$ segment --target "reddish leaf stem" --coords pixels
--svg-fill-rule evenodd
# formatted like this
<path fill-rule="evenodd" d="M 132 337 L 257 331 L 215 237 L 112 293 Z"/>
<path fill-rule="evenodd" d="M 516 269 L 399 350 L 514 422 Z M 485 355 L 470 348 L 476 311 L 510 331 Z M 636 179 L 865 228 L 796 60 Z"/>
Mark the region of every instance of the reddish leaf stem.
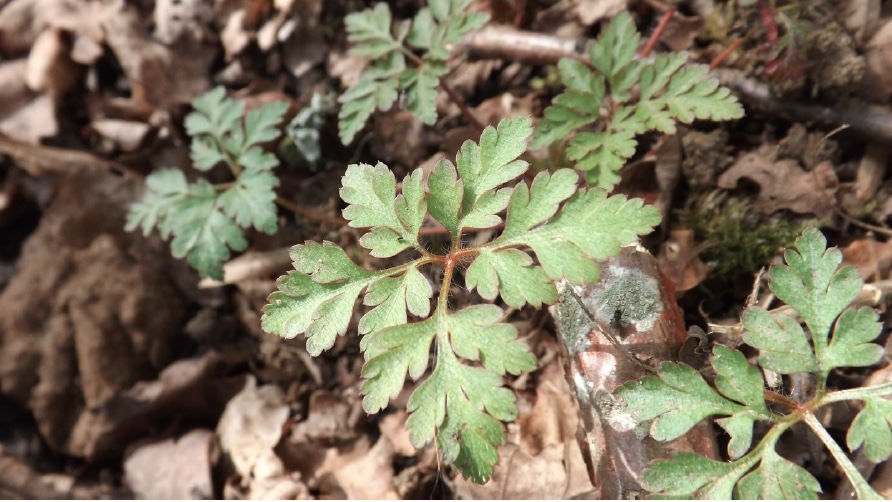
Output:
<path fill-rule="evenodd" d="M 640 53 L 639 58 L 643 59 L 649 56 L 650 53 L 654 48 L 661 37 L 677 8 L 672 7 L 664 13 L 658 25 L 648 40 L 646 44 Z"/>

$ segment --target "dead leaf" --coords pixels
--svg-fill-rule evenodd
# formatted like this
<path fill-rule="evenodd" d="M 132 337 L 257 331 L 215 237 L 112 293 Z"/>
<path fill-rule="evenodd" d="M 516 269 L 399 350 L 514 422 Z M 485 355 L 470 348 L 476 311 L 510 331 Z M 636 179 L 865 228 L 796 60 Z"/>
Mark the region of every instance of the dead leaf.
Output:
<path fill-rule="evenodd" d="M 243 390 L 228 403 L 217 427 L 217 433 L 222 451 L 238 476 L 230 481 L 234 484 L 227 489 L 237 491 L 245 497 L 252 499 L 305 497 L 308 493 L 305 485 L 301 482 L 299 473 L 287 471 L 282 461 L 274 450 L 281 438 L 284 426 L 290 414 L 283 392 L 277 385 L 257 386 L 255 378 L 251 375 Z"/>
<path fill-rule="evenodd" d="M 678 51 L 689 50 L 705 25 L 704 17 L 698 16 L 686 16 L 676 11 L 669 22 L 659 40 L 665 44 L 673 51 Z"/>
<path fill-rule="evenodd" d="M 382 437 L 385 437 L 393 446 L 395 453 L 407 457 L 412 457 L 417 454 L 417 450 L 412 444 L 409 438 L 409 434 L 405 424 L 408 417 L 408 413 L 402 409 L 386 415 L 380 419 L 378 424 Z"/>
<path fill-rule="evenodd" d="M 695 246 L 694 239 L 694 232 L 690 229 L 676 229 L 671 231 L 668 239 L 660 245 L 660 249 L 657 258 L 660 270 L 664 274 L 674 283 L 676 293 L 685 292 L 695 287 L 703 281 L 714 267 L 703 263 L 698 254 L 714 243 L 705 243 Z"/>
<path fill-rule="evenodd" d="M 613 17 L 627 8 L 627 0 L 573 0 L 572 3 L 574 4 L 573 11 L 583 25 L 589 26 L 600 20 Z"/>
<path fill-rule="evenodd" d="M 303 30 L 295 30 L 284 42 L 282 49 L 284 56 L 283 64 L 294 77 L 298 78 L 302 76 L 317 65 L 324 63 L 329 51 L 329 48 L 321 34 L 317 33 L 307 33 Z"/>
<path fill-rule="evenodd" d="M 887 277 L 892 266 L 892 241 L 881 242 L 869 237 L 865 237 L 856 240 L 850 244 L 840 249 L 843 254 L 843 265 L 852 265 L 856 267 L 861 278 L 865 280 L 878 279 Z"/>
<path fill-rule="evenodd" d="M 390 441 L 382 437 L 375 444 L 366 454 L 343 465 L 332 473 L 349 500 L 373 500 L 378 499 L 395 500 L 400 498 L 394 488 L 393 458 L 394 449 Z"/>
<path fill-rule="evenodd" d="M 137 498 L 169 500 L 175 499 L 202 500 L 214 498 L 211 474 L 210 452 L 214 436 L 211 430 L 197 429 L 189 432 L 178 439 L 171 439 L 139 445 L 131 450 L 125 457 L 123 466 L 126 482 Z"/>
<path fill-rule="evenodd" d="M 845 0 L 843 4 L 841 11 L 842 24 L 852 35 L 855 40 L 859 45 L 875 31 L 881 15 L 881 4 L 880 0 Z"/>
<path fill-rule="evenodd" d="M 771 146 L 765 146 L 743 156 L 727 171 L 718 178 L 718 187 L 731 190 L 736 187 L 740 179 L 747 178 L 761 187 L 756 200 L 756 207 L 767 215 L 782 209 L 786 209 L 801 214 L 813 214 L 820 218 L 827 218 L 832 216 L 836 204 L 835 195 L 839 184 L 830 162 L 822 162 L 809 172 L 803 170 L 797 162 L 788 159 L 774 160 L 770 154 Z"/>
<path fill-rule="evenodd" d="M 871 38 L 864 48 L 864 55 L 866 66 L 864 84 L 874 91 L 876 97 L 884 99 L 892 92 L 892 21 L 887 21 Z"/>
<path fill-rule="evenodd" d="M 5 116 L 0 123 L 0 131 L 14 139 L 33 144 L 39 144 L 43 138 L 56 136 L 60 128 L 57 120 L 55 100 L 48 94 L 39 94 L 32 98 L 30 102 L 20 107 L 10 114 Z"/>
<path fill-rule="evenodd" d="M 57 99 L 63 97 L 80 78 L 81 74 L 80 68 L 70 58 L 71 46 L 60 29 L 46 29 L 38 36 L 28 56 L 25 74 L 25 80 L 29 88 L 36 92 L 45 92 Z"/>
<path fill-rule="evenodd" d="M 281 438 L 282 428 L 290 413 L 288 406 L 284 403 L 284 396 L 280 388 L 274 385 L 265 385 L 258 388 L 256 380 L 250 376 L 241 392 L 230 400 L 217 427 L 217 432 L 223 452 L 228 455 L 237 473 L 249 479 L 254 475 L 255 468 L 270 457 L 273 449 Z M 271 466 L 261 464 L 260 469 Z"/>
<path fill-rule="evenodd" d="M 89 127 L 107 143 L 105 150 L 110 151 L 131 152 L 136 150 L 142 145 L 152 128 L 146 122 L 115 119 L 107 118 L 94 120 Z"/>

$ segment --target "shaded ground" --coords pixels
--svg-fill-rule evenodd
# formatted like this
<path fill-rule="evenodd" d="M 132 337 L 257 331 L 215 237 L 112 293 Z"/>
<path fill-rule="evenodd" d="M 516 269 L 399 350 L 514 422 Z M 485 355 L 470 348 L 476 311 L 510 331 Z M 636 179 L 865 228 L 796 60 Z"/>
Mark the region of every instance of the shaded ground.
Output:
<path fill-rule="evenodd" d="M 225 285 L 202 283 L 187 265 L 171 258 L 167 242 L 123 231 L 126 210 L 141 194 L 143 177 L 156 168 L 190 166 L 183 120 L 189 101 L 217 84 L 251 106 L 286 99 L 292 117 L 317 94 L 338 93 L 356 80 L 363 61 L 347 55 L 342 18 L 370 2 L 149 0 L 124 1 L 12 0 L 0 9 L 0 394 L 0 497 L 438 498 L 442 497 L 557 498 L 593 493 L 576 439 L 577 420 L 549 313 L 525 310 L 511 318 L 540 360 L 539 370 L 514 381 L 521 417 L 511 425 L 495 479 L 483 488 L 466 482 L 438 463 L 434 448 L 413 449 L 404 428 L 409 388 L 381 414 L 369 418 L 361 408 L 359 387 L 362 358 L 354 331 L 319 358 L 310 358 L 301 339 L 283 340 L 259 330 L 260 311 L 288 264 L 286 249 L 299 241 L 328 239 L 371 266 L 381 265 L 358 249 L 356 231 L 339 225 L 338 186 L 347 163 L 385 161 L 399 175 L 453 153 L 476 133 L 442 95 L 437 126 L 426 127 L 402 109 L 378 114 L 353 145 L 342 146 L 336 136 L 336 111 L 326 114 L 318 165 L 282 153 L 280 196 L 297 204 L 297 214 L 282 210 L 278 235 L 249 235 L 252 245 L 241 260 L 264 265 L 240 275 L 230 268 Z M 759 268 L 773 262 L 802 226 L 817 222 L 866 280 L 885 291 L 892 259 L 888 225 L 892 211 L 892 185 L 886 176 L 890 140 L 888 98 L 892 88 L 889 2 L 721 2 L 482 0 L 473 7 L 490 12 L 494 24 L 582 41 L 596 35 L 604 19 L 627 8 L 647 37 L 670 4 L 680 4 L 657 50 L 691 50 L 691 59 L 709 63 L 731 46 L 716 72 L 747 104 L 747 118 L 728 124 L 695 124 L 671 138 L 647 137 L 623 175 L 621 190 L 658 205 L 667 217 L 661 231 L 646 242 L 674 283 L 688 324 L 734 325 L 739 319 Z M 449 81 L 487 125 L 519 113 L 538 116 L 559 89 L 552 64 L 509 51 L 496 59 L 468 59 L 464 53 L 482 49 L 470 43 L 457 54 Z M 795 431 L 783 441 L 784 455 L 817 475 L 827 495 L 848 496 L 825 452 Z M 884 370 L 833 374 L 831 385 L 850 387 L 885 378 Z M 857 410 L 840 408 L 824 418 L 831 430 L 842 435 Z M 891 496 L 889 469 L 880 465 L 872 479 L 880 492 Z M 410 16 L 419 6 L 410 1 L 391 3 L 397 17 Z M 548 152 L 533 152 L 538 170 L 552 167 Z M 856 455 L 858 467 L 874 469 Z"/>

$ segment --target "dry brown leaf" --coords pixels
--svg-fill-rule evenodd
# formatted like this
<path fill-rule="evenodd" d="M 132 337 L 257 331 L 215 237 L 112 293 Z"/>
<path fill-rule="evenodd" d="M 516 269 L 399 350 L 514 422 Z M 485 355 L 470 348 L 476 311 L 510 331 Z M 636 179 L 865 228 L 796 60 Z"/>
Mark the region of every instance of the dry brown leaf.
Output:
<path fill-rule="evenodd" d="M 329 49 L 323 36 L 318 33 L 306 33 L 305 30 L 295 30 L 284 43 L 282 49 L 284 56 L 283 64 L 290 72 L 295 77 L 299 78 L 305 74 L 314 67 L 325 62 Z"/>
<path fill-rule="evenodd" d="M 394 488 L 393 458 L 394 449 L 390 441 L 382 437 L 375 444 L 366 454 L 343 465 L 332 473 L 349 500 L 373 500 L 378 499 L 395 500 L 400 498 Z"/>
<path fill-rule="evenodd" d="M 153 38 L 164 44 L 173 44 L 183 37 L 187 37 L 196 40 L 203 40 L 209 32 L 209 25 L 215 20 L 215 14 L 210 3 L 204 0 L 155 0 L 155 8 L 153 16 L 155 24 Z"/>
<path fill-rule="evenodd" d="M 763 146 L 757 150 L 743 156 L 727 171 L 718 178 L 718 187 L 726 189 L 734 189 L 742 178 L 749 179 L 761 187 L 756 200 L 756 207 L 764 213 L 770 214 L 782 209 L 786 209 L 801 214 L 813 214 L 819 217 L 829 217 L 833 214 L 836 204 L 835 195 L 839 184 L 830 162 L 821 162 L 811 171 L 804 171 L 797 162 L 789 159 L 774 160 L 771 154 L 772 146 Z"/>
<path fill-rule="evenodd" d="M 880 18 L 881 0 L 845 0 L 841 10 L 842 24 L 852 35 L 856 42 L 860 44 L 875 31 Z"/>
<path fill-rule="evenodd" d="M 409 438 L 409 432 L 405 425 L 409 414 L 404 409 L 400 409 L 381 418 L 378 424 L 382 437 L 386 438 L 393 446 L 395 453 L 407 457 L 411 457 L 417 455 L 417 450 L 412 444 Z"/>
<path fill-rule="evenodd" d="M 249 377 L 242 391 L 229 402 L 218 425 L 217 430 L 223 452 L 228 455 L 237 473 L 248 479 L 254 476 L 255 470 L 276 469 L 270 457 L 275 455 L 272 450 L 280 440 L 283 427 L 290 413 L 289 407 L 284 401 L 284 395 L 279 387 L 274 385 L 266 385 L 258 387 L 254 377 Z M 258 472 L 261 477 L 269 472 Z"/>
<path fill-rule="evenodd" d="M 573 7 L 572 10 L 583 25 L 589 26 L 600 20 L 610 18 L 627 8 L 627 0 L 572 0 Z"/>
<path fill-rule="evenodd" d="M 699 255 L 708 245 L 694 245 L 694 232 L 690 229 L 677 229 L 671 231 L 668 239 L 660 245 L 660 249 L 657 258 L 660 270 L 664 274 L 674 283 L 676 292 L 682 292 L 687 291 L 695 287 L 703 281 L 714 267 L 707 265 L 700 260 Z"/>
<path fill-rule="evenodd" d="M 169 500 L 174 499 L 204 500 L 214 498 L 211 474 L 210 454 L 214 436 L 212 431 L 201 429 L 195 429 L 178 438 L 138 445 L 125 456 L 123 467 L 127 484 L 137 498 Z"/>
<path fill-rule="evenodd" d="M 0 132 L 14 139 L 34 144 L 39 144 L 43 138 L 56 136 L 59 130 L 59 125 L 57 120 L 55 100 L 49 94 L 38 94 L 26 104 L 20 107 L 10 114 L 5 116 L 0 123 Z"/>
<path fill-rule="evenodd" d="M 51 96 L 58 99 L 66 94 L 81 77 L 81 68 L 70 59 L 71 46 L 62 31 L 57 29 L 46 29 L 38 36 L 28 56 L 25 74 L 25 80 L 29 88 L 36 92 L 46 92 Z"/>
<path fill-rule="evenodd" d="M 289 472 L 274 449 L 281 439 L 283 428 L 290 414 L 284 395 L 279 387 L 271 384 L 258 387 L 252 375 L 241 392 L 230 401 L 220 419 L 217 429 L 221 449 L 237 474 L 237 478 L 230 478 L 230 484 L 227 489 L 246 498 L 254 499 L 307 497 L 308 492 L 298 472 Z"/>
<path fill-rule="evenodd" d="M 661 42 L 666 44 L 672 51 L 678 51 L 689 50 L 705 25 L 704 17 L 698 16 L 685 16 L 677 12 L 675 12 L 660 38 Z"/>
<path fill-rule="evenodd" d="M 95 119 L 90 125 L 90 128 L 102 138 L 108 144 L 105 150 L 113 151 L 130 152 L 137 150 L 146 138 L 151 128 L 146 122 L 114 119 Z"/>
<path fill-rule="evenodd" d="M 243 26 L 246 13 L 244 8 L 234 12 L 225 20 L 223 29 L 220 34 L 225 56 L 227 61 L 231 61 L 247 47 L 253 39 L 253 35 L 245 30 Z"/>
<path fill-rule="evenodd" d="M 871 238 L 861 238 L 840 249 L 843 254 L 843 265 L 855 265 L 862 279 L 867 280 L 887 277 L 892 266 L 892 241 L 886 242 L 881 242 Z"/>

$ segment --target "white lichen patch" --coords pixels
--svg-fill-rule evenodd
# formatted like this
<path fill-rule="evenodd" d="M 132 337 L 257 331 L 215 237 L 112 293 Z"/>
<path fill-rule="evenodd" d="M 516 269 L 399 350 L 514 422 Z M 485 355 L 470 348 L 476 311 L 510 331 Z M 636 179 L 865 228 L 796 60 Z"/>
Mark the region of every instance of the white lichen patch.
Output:
<path fill-rule="evenodd" d="M 614 316 L 619 311 L 622 323 L 634 325 L 637 332 L 644 332 L 652 329 L 662 313 L 662 304 L 659 284 L 656 278 L 639 269 L 612 263 L 605 266 L 604 278 L 592 291 L 590 298 L 590 309 L 600 322 L 608 324 L 614 320 Z"/>

